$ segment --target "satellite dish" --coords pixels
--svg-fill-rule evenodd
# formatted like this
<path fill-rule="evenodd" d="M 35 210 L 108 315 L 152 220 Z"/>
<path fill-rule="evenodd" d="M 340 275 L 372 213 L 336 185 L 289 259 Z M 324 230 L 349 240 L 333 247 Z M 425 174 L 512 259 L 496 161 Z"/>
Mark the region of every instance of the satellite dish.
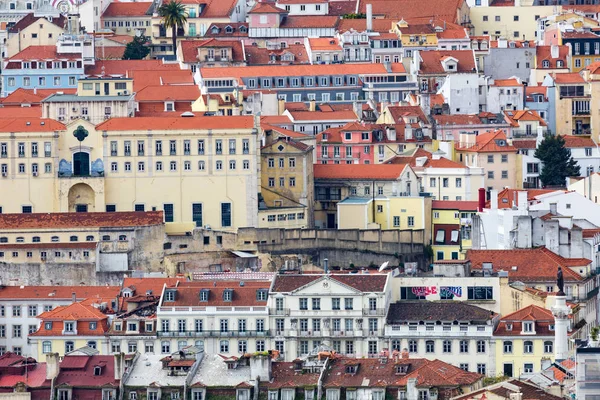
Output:
<path fill-rule="evenodd" d="M 385 261 L 387 262 L 382 263 L 380 267 L 379 268 L 378 272 L 381 272 L 387 268 L 389 264 L 389 261 Z"/>

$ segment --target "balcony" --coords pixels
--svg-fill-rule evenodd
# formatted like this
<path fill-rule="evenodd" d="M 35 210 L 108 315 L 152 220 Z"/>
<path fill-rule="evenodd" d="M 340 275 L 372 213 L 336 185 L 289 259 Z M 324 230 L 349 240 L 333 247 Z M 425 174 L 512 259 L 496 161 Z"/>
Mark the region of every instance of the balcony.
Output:
<path fill-rule="evenodd" d="M 207 62 L 229 62 L 230 60 L 231 59 L 227 56 L 210 56 L 206 55 L 208 56 L 204 56 L 204 61 Z"/>
<path fill-rule="evenodd" d="M 327 195 L 317 194 L 315 200 L 320 201 L 341 201 L 341 194 L 333 194 Z"/>
<path fill-rule="evenodd" d="M 269 308 L 269 315 L 282 316 L 289 316 L 290 314 L 290 310 L 289 308 L 281 309 L 273 308 Z"/>
<path fill-rule="evenodd" d="M 266 337 L 270 336 L 270 332 L 267 330 L 258 331 L 256 330 L 246 330 L 242 331 L 236 330 L 223 331 L 217 330 L 190 331 L 169 331 L 168 332 L 162 331 L 157 332 L 159 337 L 172 337 L 176 338 L 189 337 L 255 337 Z"/>
<path fill-rule="evenodd" d="M 377 309 L 363 308 L 363 316 L 385 316 L 385 310 L 383 309 Z"/>
<path fill-rule="evenodd" d="M 87 174 L 76 174 L 70 171 L 59 171 L 58 174 L 58 178 L 93 178 L 104 177 L 104 171 L 100 171 L 96 172 L 93 171 Z"/>
<path fill-rule="evenodd" d="M 517 130 L 513 129 L 511 134 L 513 138 L 535 138 L 537 135 L 537 131 L 532 129 L 533 130 Z M 551 134 L 551 130 L 545 130 L 543 135 L 550 134 Z"/>

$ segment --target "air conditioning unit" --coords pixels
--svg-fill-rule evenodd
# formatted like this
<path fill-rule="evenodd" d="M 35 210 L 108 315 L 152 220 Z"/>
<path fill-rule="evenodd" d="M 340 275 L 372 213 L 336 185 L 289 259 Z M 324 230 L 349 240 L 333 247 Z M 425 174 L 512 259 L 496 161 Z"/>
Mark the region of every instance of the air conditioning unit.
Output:
<path fill-rule="evenodd" d="M 129 32 L 131 31 L 131 28 L 127 28 L 126 31 Z"/>
<path fill-rule="evenodd" d="M 7 172 L 2 172 L 2 177 L 7 177 Z"/>
<path fill-rule="evenodd" d="M 124 90 L 126 91 L 123 91 L 123 95 L 129 95 L 130 94 L 128 90 Z"/>
<path fill-rule="evenodd" d="M 73 107 L 72 110 L 72 111 L 76 112 L 74 111 L 77 111 L 77 108 Z"/>
<path fill-rule="evenodd" d="M 119 96 L 122 96 L 122 92 L 117 92 L 118 97 Z"/>
<path fill-rule="evenodd" d="M 36 177 L 38 176 L 38 172 L 33 172 L 33 176 Z"/>
<path fill-rule="evenodd" d="M 65 117 L 63 116 L 59 116 L 58 119 L 60 121 L 64 121 L 65 119 Z"/>

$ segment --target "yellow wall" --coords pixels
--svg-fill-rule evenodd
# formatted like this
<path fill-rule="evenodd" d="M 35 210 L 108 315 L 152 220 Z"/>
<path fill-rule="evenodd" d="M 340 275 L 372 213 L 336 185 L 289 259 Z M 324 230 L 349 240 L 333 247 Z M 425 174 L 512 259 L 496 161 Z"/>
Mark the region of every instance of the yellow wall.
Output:
<path fill-rule="evenodd" d="M 501 36 L 509 40 L 518 38 L 528 40 L 535 40 L 537 27 L 536 18 L 552 15 L 556 12 L 556 7 L 552 6 L 536 6 L 518 7 L 510 6 L 508 7 L 474 7 L 470 8 L 470 15 L 474 30 L 473 34 L 478 36 L 484 35 L 484 31 L 492 37 L 492 40 L 496 40 L 496 32 L 499 31 Z M 496 17 L 500 17 L 500 21 L 496 21 Z M 487 16 L 487 21 L 484 21 L 484 16 Z M 515 16 L 518 16 L 518 21 L 515 21 Z M 518 36 L 514 37 L 516 31 Z"/>
<path fill-rule="evenodd" d="M 367 229 L 373 220 L 373 213 L 372 200 L 369 200 L 362 203 L 344 203 L 342 204 L 338 203 L 338 229 Z"/>
<path fill-rule="evenodd" d="M 6 58 L 12 57 L 14 55 L 30 46 L 38 46 L 55 45 L 60 34 L 64 32 L 63 29 L 43 18 L 42 18 L 27 27 L 18 34 L 12 35 L 7 41 L 5 47 L 7 50 Z"/>
<path fill-rule="evenodd" d="M 45 360 L 46 356 L 43 350 L 43 341 L 50 341 L 52 344 L 52 352 L 57 353 L 62 357 L 65 353 L 65 342 L 70 341 L 74 342 L 74 350 L 87 346 L 88 341 L 95 341 L 97 345 L 95 350 L 98 350 L 100 355 L 104 355 L 106 350 L 104 342 L 105 338 L 101 336 L 85 337 L 78 336 L 55 338 L 46 338 L 42 336 L 33 338 L 37 345 L 37 360 Z"/>
<path fill-rule="evenodd" d="M 533 372 L 540 372 L 543 358 L 554 360 L 554 353 L 544 353 L 544 341 L 551 341 L 554 343 L 554 336 L 539 337 L 522 335 L 524 336 L 518 336 L 494 337 L 496 344 L 496 370 L 498 375 L 502 375 L 504 370 L 503 367 L 505 363 L 513 363 L 513 377 L 517 377 L 524 372 L 524 363 L 533 363 Z M 533 341 L 533 353 L 524 353 L 524 341 Z M 503 350 L 504 341 L 512 341 L 512 353 L 505 354 Z"/>
<path fill-rule="evenodd" d="M 113 78 L 114 79 L 106 78 L 102 79 L 86 78 L 88 79 L 79 80 L 77 92 L 78 96 L 97 96 L 96 92 L 99 91 L 101 96 L 109 95 L 110 96 L 115 96 L 126 91 L 131 95 L 133 92 L 133 79 Z M 108 89 L 109 87 L 108 95 L 105 91 L 105 84 L 108 83 Z M 121 88 L 117 89 L 117 83 L 121 87 L 124 82 L 125 88 Z"/>
<path fill-rule="evenodd" d="M 432 244 L 433 255 L 435 260 L 441 259 L 437 257 L 438 252 L 444 252 L 442 260 L 451 260 L 453 251 L 458 253 L 458 259 L 463 260 L 465 258 L 466 251 L 472 247 L 472 235 L 470 239 L 461 239 L 461 245 L 436 245 L 435 240 L 435 230 L 434 228 L 436 224 L 452 224 L 462 226 L 464 225 L 461 218 L 461 213 L 467 213 L 471 214 L 476 212 L 466 211 L 462 212 L 457 210 L 447 210 L 433 209 L 432 207 L 432 235 L 433 239 Z M 459 229 L 459 235 L 462 235 L 462 231 Z"/>

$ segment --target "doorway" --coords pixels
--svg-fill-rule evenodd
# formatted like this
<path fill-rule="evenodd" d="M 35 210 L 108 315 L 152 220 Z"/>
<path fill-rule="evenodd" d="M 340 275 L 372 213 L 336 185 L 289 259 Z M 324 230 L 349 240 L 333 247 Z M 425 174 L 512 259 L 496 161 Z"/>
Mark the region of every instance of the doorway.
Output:
<path fill-rule="evenodd" d="M 89 153 L 82 152 L 78 152 L 73 155 L 73 176 L 89 176 L 90 172 L 90 158 Z"/>

